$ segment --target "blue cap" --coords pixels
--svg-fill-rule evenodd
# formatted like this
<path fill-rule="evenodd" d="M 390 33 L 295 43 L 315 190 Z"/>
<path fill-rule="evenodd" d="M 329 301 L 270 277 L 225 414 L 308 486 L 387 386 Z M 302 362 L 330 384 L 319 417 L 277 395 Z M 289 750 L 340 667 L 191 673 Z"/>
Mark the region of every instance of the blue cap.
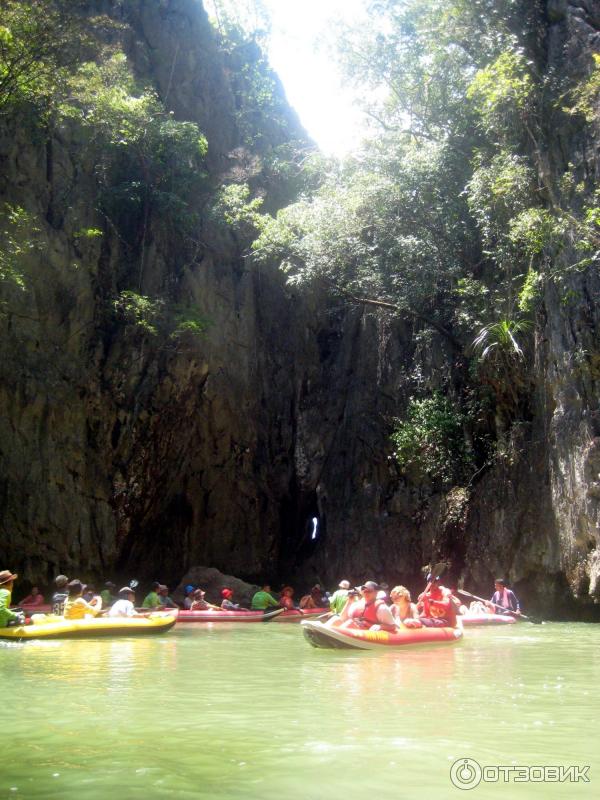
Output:
<path fill-rule="evenodd" d="M 193 591 L 195 587 L 192 585 L 187 585 L 185 588 L 185 592 L 189 594 L 189 593 Z"/>

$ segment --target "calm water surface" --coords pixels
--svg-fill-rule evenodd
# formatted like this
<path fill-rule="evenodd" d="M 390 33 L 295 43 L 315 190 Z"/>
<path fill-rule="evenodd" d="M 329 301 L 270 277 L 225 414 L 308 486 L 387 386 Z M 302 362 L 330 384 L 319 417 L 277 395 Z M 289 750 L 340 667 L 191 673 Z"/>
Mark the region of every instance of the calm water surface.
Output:
<path fill-rule="evenodd" d="M 422 798 L 425 787 L 436 792 L 438 798 L 600 798 L 600 626 L 577 624 L 516 625 L 506 628 L 468 630 L 462 644 L 386 653 L 316 650 L 306 643 L 298 626 L 271 624 L 225 626 L 179 625 L 166 635 L 147 639 L 90 640 L 55 642 L 0 643 L 0 672 L 3 700 L 0 798 L 110 798 L 112 792 L 125 800 L 161 798 L 213 798 L 217 800 L 333 800 Z M 471 791 L 458 790 L 450 781 L 450 767 L 458 758 L 473 758 L 482 765 L 590 765 L 590 783 L 481 783 Z"/>

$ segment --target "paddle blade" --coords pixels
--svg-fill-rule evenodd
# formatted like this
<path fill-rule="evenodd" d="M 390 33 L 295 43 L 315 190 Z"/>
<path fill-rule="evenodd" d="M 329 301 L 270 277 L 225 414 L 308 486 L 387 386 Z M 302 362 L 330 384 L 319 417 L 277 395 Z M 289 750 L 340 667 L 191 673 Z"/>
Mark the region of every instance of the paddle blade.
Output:
<path fill-rule="evenodd" d="M 446 569 L 450 567 L 450 562 L 446 561 L 442 561 L 435 564 L 431 570 L 429 581 L 433 581 L 443 573 Z"/>

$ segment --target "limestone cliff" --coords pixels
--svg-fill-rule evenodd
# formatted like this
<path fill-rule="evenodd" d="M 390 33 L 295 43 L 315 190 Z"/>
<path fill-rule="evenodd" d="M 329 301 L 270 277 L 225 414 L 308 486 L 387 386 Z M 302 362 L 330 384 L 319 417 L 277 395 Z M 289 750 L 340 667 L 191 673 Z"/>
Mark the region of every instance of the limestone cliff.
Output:
<path fill-rule="evenodd" d="M 531 605 L 558 616 L 578 613 L 597 618 L 600 592 L 598 351 L 599 337 L 598 301 L 600 296 L 597 260 L 585 269 L 567 269 L 580 260 L 575 243 L 553 254 L 553 268 L 570 276 L 560 287 L 548 285 L 537 321 L 539 328 L 530 361 L 535 378 L 527 418 L 512 427 L 503 451 L 496 457 L 494 465 L 448 494 L 432 494 L 428 486 L 415 487 L 395 477 L 381 445 L 383 434 L 374 421 L 395 413 L 405 400 L 411 372 L 416 371 L 434 386 L 455 369 L 441 337 L 427 352 L 420 352 L 389 323 L 381 322 L 368 355 L 354 360 L 355 375 L 363 390 L 352 394 L 356 415 L 352 424 L 343 420 L 336 433 L 336 442 L 341 442 L 336 459 L 327 453 L 320 489 L 327 509 L 327 537 L 317 569 L 331 581 L 336 577 L 326 564 L 344 565 L 342 571 L 361 576 L 364 571 L 396 581 L 398 575 L 418 575 L 418 565 L 445 556 L 453 562 L 450 580 L 463 580 L 466 588 L 486 594 L 495 575 L 506 575 Z M 540 5 L 537 38 L 532 54 L 543 74 L 568 76 L 577 82 L 589 74 L 591 54 L 598 51 L 600 36 L 600 10 L 593 0 L 554 0 Z M 555 179 L 571 170 L 577 176 L 598 176 L 598 130 L 567 123 L 558 113 L 545 119 L 542 162 L 544 180 Z M 575 200 L 567 191 L 557 201 L 567 210 Z M 353 468 L 350 483 L 346 466 L 337 473 L 336 466 L 349 462 Z"/>
<path fill-rule="evenodd" d="M 27 209 L 37 225 L 36 246 L 27 256 L 24 291 L 8 288 L 2 321 L 0 469 L 2 492 L 2 551 L 5 562 L 15 564 L 24 577 L 46 584 L 57 571 L 95 577 L 120 571 L 174 578 L 194 562 L 212 563 L 243 575 L 260 575 L 264 569 L 276 570 L 280 526 L 295 524 L 293 492 L 293 411 L 297 377 L 294 370 L 295 338 L 302 329 L 279 275 L 248 269 L 237 237 L 213 222 L 207 197 L 199 197 L 201 229 L 195 232 L 194 253 L 184 262 L 177 236 L 156 226 L 147 235 L 143 272 L 129 242 L 98 209 L 97 154 L 79 129 L 64 123 L 44 136 L 24 113 L 4 120 L 0 128 L 1 200 Z M 207 184 L 217 187 L 233 173 L 237 180 L 251 182 L 271 199 L 291 191 L 264 168 L 268 156 L 281 144 L 308 142 L 277 86 L 275 101 L 282 107 L 283 123 L 257 127 L 235 92 L 235 65 L 242 55 L 222 53 L 200 2 L 193 0 L 162 2 L 88 3 L 89 14 L 104 13 L 117 23 L 110 35 L 118 36 L 138 75 L 151 82 L 175 118 L 195 121 L 208 140 Z M 193 303 L 208 323 L 202 340 L 158 341 L 114 316 L 114 298 L 136 283 L 139 268 L 139 291 L 153 296 L 168 291 L 179 303 Z M 255 133 L 261 134 L 250 149 L 247 140 Z"/>

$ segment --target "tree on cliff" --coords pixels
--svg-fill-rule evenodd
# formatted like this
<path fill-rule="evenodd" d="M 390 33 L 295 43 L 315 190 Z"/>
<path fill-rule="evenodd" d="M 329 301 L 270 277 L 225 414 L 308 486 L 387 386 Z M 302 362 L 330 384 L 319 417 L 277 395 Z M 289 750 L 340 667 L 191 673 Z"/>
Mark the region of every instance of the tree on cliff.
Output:
<path fill-rule="evenodd" d="M 82 4 L 79 0 L 46 2 L 42 0 L 0 0 L 0 113 L 6 113 L 17 104 L 27 102 L 37 105 L 42 108 L 56 100 L 60 87 L 66 83 L 72 70 L 82 60 L 82 55 L 92 42 L 87 33 L 87 21 L 76 13 Z"/>
<path fill-rule="evenodd" d="M 320 282 L 350 301 L 377 304 L 401 314 L 409 314 L 442 333 L 454 346 L 470 349 L 483 364 L 490 353 L 503 350 L 518 363 L 527 335 L 526 321 L 534 311 L 543 281 L 560 279 L 546 270 L 547 251 L 562 241 L 576 239 L 583 259 L 574 268 L 586 266 L 598 244 L 596 204 L 588 178 L 578 189 L 589 198 L 578 215 L 563 210 L 545 160 L 544 115 L 566 114 L 556 104 L 574 90 L 555 76 L 547 77 L 537 65 L 541 4 L 527 0 L 373 0 L 369 28 L 340 30 L 338 48 L 349 78 L 364 89 L 364 105 L 373 120 L 374 136 L 342 166 L 325 170 L 319 190 L 265 221 L 254 245 L 255 258 L 279 260 L 291 283 Z M 591 113 L 594 75 L 585 89 L 576 89 L 580 113 Z M 575 174 L 563 178 L 577 181 Z"/>

